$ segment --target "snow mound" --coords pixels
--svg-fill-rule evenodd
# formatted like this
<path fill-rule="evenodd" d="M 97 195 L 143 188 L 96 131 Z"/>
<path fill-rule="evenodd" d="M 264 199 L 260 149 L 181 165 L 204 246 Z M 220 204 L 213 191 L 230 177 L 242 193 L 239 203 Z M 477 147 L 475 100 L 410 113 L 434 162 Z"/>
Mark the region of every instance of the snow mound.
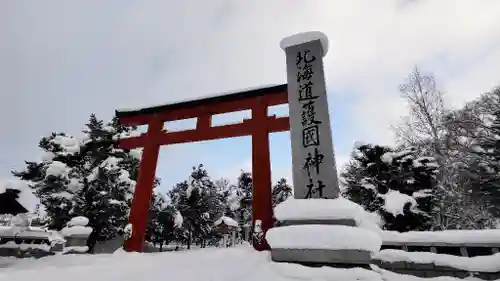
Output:
<path fill-rule="evenodd" d="M 396 190 L 391 190 L 385 194 L 380 194 L 377 196 L 384 198 L 384 204 L 383 208 L 394 216 L 400 215 L 404 215 L 404 207 L 409 203 L 411 207 L 409 208 L 412 209 L 417 206 L 417 201 L 411 196 L 402 193 Z"/>
<path fill-rule="evenodd" d="M 489 256 L 466 257 L 432 253 L 430 252 L 407 252 L 400 250 L 392 250 L 387 249 L 381 251 L 374 256 L 374 258 L 385 262 L 397 262 L 401 261 L 408 262 L 426 264 L 433 264 L 437 266 L 445 266 L 472 272 L 496 272 L 500 271 L 500 253 Z"/>
<path fill-rule="evenodd" d="M 284 38 L 280 41 L 280 47 L 284 50 L 287 48 L 309 42 L 317 40 L 321 41 L 323 53 L 323 58 L 327 54 L 329 46 L 328 38 L 325 34 L 319 31 L 311 31 L 307 32 L 298 33 Z"/>
<path fill-rule="evenodd" d="M 72 154 L 80 152 L 80 142 L 77 138 L 69 136 L 56 135 L 51 141 L 51 142 L 60 146 L 64 151 L 65 152 L 69 154 Z"/>
<path fill-rule="evenodd" d="M 401 233 L 394 231 L 385 231 L 381 232 L 383 241 L 395 243 L 418 243 L 441 244 L 477 244 L 500 243 L 500 229 L 490 229 L 488 230 L 457 230 L 435 231 L 413 231 Z"/>
<path fill-rule="evenodd" d="M 32 259 L 22 259 L 11 263 L 0 271 L 0 280 L 17 281 L 35 280 L 40 281 L 61 281 L 69 279 L 75 281 L 95 280 L 118 281 L 131 281 L 147 279 L 154 280 L 164 280 L 167 272 L 170 280 L 194 281 L 205 280 L 221 281 L 248 280 L 271 281 L 313 281 L 324 280 L 347 281 L 410 281 L 441 280 L 458 281 L 462 279 L 445 277 L 435 279 L 419 278 L 407 275 L 402 275 L 382 270 L 370 270 L 359 268 L 344 269 L 329 267 L 308 267 L 296 264 L 286 263 L 275 263 L 270 260 L 268 252 L 258 252 L 246 245 L 240 245 L 232 248 L 216 249 L 204 249 L 186 252 L 150 253 L 152 254 L 129 253 L 119 250 L 114 254 L 90 255 L 56 255 L 36 260 Z"/>
<path fill-rule="evenodd" d="M 281 227 L 271 228 L 267 233 L 266 238 L 271 248 L 286 249 L 319 249 L 358 250 L 366 250 L 373 254 L 378 252 L 382 244 L 382 239 L 378 234 L 372 231 L 362 228 L 339 225 L 292 225 Z"/>
<path fill-rule="evenodd" d="M 63 254 L 72 253 L 84 253 L 88 252 L 88 246 L 73 246 L 69 247 L 65 247 L 62 252 Z"/>
<path fill-rule="evenodd" d="M 182 214 L 178 211 L 176 211 L 174 219 L 174 226 L 178 228 L 182 227 L 184 220 Z"/>
<path fill-rule="evenodd" d="M 238 227 L 238 223 L 233 219 L 229 217 L 225 216 L 222 216 L 222 217 L 215 222 L 214 221 L 214 226 L 217 226 L 223 223 L 228 226 Z"/>
<path fill-rule="evenodd" d="M 36 205 L 40 203 L 39 199 L 34 195 L 30 186 L 29 187 L 29 182 L 17 179 L 13 179 L 5 180 L 0 179 L 0 194 L 5 192 L 8 188 L 9 189 L 19 190 L 21 192 L 17 195 L 19 196 L 17 200 L 24 208 L 28 210 L 29 213 L 34 213 L 36 209 Z"/>
<path fill-rule="evenodd" d="M 65 237 L 72 236 L 85 236 L 90 235 L 93 230 L 93 228 L 92 227 L 76 225 L 77 226 L 66 227 L 61 230 L 61 234 Z"/>
<path fill-rule="evenodd" d="M 52 161 L 48 166 L 46 172 L 46 177 L 52 176 L 57 177 L 67 178 L 69 174 L 70 170 L 68 166 L 65 164 L 59 161 Z"/>
<path fill-rule="evenodd" d="M 67 224 L 67 226 L 87 226 L 89 222 L 89 219 L 83 216 L 76 216 L 78 217 L 73 217 Z"/>
<path fill-rule="evenodd" d="M 309 220 L 327 220 L 352 219 L 356 221 L 357 226 L 375 231 L 379 231 L 379 219 L 377 219 L 376 215 L 366 212 L 362 206 L 341 196 L 335 199 L 301 199 L 289 198 L 275 207 L 274 211 L 276 219 L 280 221 Z"/>

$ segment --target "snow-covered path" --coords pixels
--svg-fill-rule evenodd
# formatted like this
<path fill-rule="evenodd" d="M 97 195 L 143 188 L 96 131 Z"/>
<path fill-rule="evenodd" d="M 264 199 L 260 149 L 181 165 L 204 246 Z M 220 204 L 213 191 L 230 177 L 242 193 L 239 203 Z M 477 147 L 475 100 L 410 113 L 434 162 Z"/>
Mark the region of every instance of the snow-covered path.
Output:
<path fill-rule="evenodd" d="M 375 281 L 405 281 L 422 279 L 409 276 L 398 275 L 383 271 L 379 272 L 360 269 L 311 268 L 292 264 L 280 264 L 271 262 L 268 253 L 257 253 L 247 246 L 240 246 L 235 248 L 223 249 L 207 249 L 183 252 L 143 254 L 122 252 L 111 255 L 80 255 L 47 257 L 37 260 L 19 260 L 7 268 L 0 269 L 0 281 L 27 281 L 31 280 L 44 281 L 98 281 L 102 280 L 109 281 L 203 281 L 311 281 L 327 280 L 352 281 L 356 280 Z M 444 277 L 438 279 L 442 281 L 459 279 Z"/>

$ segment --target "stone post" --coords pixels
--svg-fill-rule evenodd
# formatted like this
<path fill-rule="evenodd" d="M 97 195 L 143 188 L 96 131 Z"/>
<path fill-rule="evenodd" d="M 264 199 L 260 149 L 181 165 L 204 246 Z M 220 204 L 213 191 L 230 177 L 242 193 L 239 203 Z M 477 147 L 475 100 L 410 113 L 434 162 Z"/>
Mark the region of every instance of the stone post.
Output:
<path fill-rule="evenodd" d="M 294 197 L 278 205 L 275 209 L 275 217 L 283 225 L 269 230 L 266 237 L 271 247 L 271 256 L 274 261 L 283 262 L 293 262 L 314 265 L 330 265 L 344 267 L 357 266 L 368 267 L 371 262 L 371 255 L 379 250 L 382 240 L 377 233 L 371 230 L 360 228 L 361 223 L 365 227 L 372 224 L 365 223 L 366 213 L 362 207 L 340 196 L 330 123 L 323 60 L 328 50 L 328 39 L 322 32 L 307 32 L 288 37 L 283 39 L 280 44 L 286 55 L 289 111 L 292 152 L 292 162 Z"/>
<path fill-rule="evenodd" d="M 328 49 L 327 37 L 320 33 L 313 32 L 290 37 L 283 39 L 281 45 L 286 54 L 288 93 L 288 97 L 292 151 L 294 197 L 298 199 L 321 198 L 335 199 L 340 193 L 338 183 L 330 124 L 325 78 L 323 67 L 323 57 Z"/>
<path fill-rule="evenodd" d="M 72 218 L 65 228 L 62 229 L 61 232 L 66 242 L 65 249 L 64 247 L 63 253 L 68 254 L 85 253 L 88 251 L 87 242 L 90 235 L 93 230 L 92 227 L 87 226 L 89 221 L 86 217 L 80 217 L 82 216 Z"/>

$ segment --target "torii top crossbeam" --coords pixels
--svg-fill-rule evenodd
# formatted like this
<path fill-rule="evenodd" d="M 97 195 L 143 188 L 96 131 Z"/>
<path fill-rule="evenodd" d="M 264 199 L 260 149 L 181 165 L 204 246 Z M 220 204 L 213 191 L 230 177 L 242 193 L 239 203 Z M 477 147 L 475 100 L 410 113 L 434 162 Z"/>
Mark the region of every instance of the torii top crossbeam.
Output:
<path fill-rule="evenodd" d="M 266 107 L 288 103 L 288 99 L 286 90 L 287 84 L 280 85 L 201 99 L 133 110 L 117 110 L 116 115 L 122 124 L 131 125 L 139 125 L 150 124 L 154 118 L 163 122 L 180 120 L 194 118 L 198 118 L 196 130 L 189 130 L 178 132 L 172 132 L 161 135 L 157 140 L 161 146 L 162 145 L 208 140 L 223 138 L 246 136 L 252 135 L 252 124 L 246 119 L 244 123 L 212 127 L 210 118 L 214 115 L 252 109 L 252 119 L 255 118 L 257 107 Z M 277 132 L 289 130 L 289 121 L 288 117 L 277 118 L 269 115 L 268 126 L 269 132 Z M 121 146 L 124 148 L 131 148 L 144 147 L 145 137 L 134 137 L 121 140 Z"/>
<path fill-rule="evenodd" d="M 116 115 L 122 125 L 148 125 L 147 133 L 134 137 L 125 138 L 120 140 L 120 147 L 129 149 L 143 147 L 140 169 L 129 220 L 132 225 L 132 236 L 125 242 L 125 249 L 129 251 L 142 251 L 145 231 L 146 231 L 148 214 L 160 145 L 164 145 L 243 136 L 252 136 L 252 158 L 253 192 L 252 224 L 254 228 L 253 244 L 256 249 L 261 250 L 270 249 L 264 238 L 265 233 L 273 224 L 271 189 L 271 174 L 269 144 L 269 133 L 275 132 L 288 131 L 290 127 L 289 117 L 268 116 L 268 107 L 288 103 L 287 84 L 280 85 L 202 99 L 132 110 L 117 110 Z M 253 116 L 241 123 L 218 126 L 211 126 L 211 119 L 213 115 L 240 111 L 251 110 Z M 169 132 L 164 129 L 164 122 L 187 119 L 197 118 L 196 128 L 183 131 Z"/>

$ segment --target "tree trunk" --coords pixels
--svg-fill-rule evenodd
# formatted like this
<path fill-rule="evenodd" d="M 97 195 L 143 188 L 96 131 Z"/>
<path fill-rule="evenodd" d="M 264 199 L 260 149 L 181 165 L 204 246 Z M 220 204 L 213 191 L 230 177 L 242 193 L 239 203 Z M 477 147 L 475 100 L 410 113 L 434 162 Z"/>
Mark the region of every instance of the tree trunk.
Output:
<path fill-rule="evenodd" d="M 87 240 L 88 252 L 89 253 L 94 253 L 94 249 L 97 242 L 97 233 L 98 233 L 96 229 L 93 230 L 95 231 L 92 231 Z"/>
<path fill-rule="evenodd" d="M 191 249 L 192 237 L 192 232 L 190 228 L 188 230 L 188 234 L 187 249 L 189 250 Z"/>
<path fill-rule="evenodd" d="M 163 242 L 160 243 L 159 251 L 162 252 L 163 250 Z"/>

